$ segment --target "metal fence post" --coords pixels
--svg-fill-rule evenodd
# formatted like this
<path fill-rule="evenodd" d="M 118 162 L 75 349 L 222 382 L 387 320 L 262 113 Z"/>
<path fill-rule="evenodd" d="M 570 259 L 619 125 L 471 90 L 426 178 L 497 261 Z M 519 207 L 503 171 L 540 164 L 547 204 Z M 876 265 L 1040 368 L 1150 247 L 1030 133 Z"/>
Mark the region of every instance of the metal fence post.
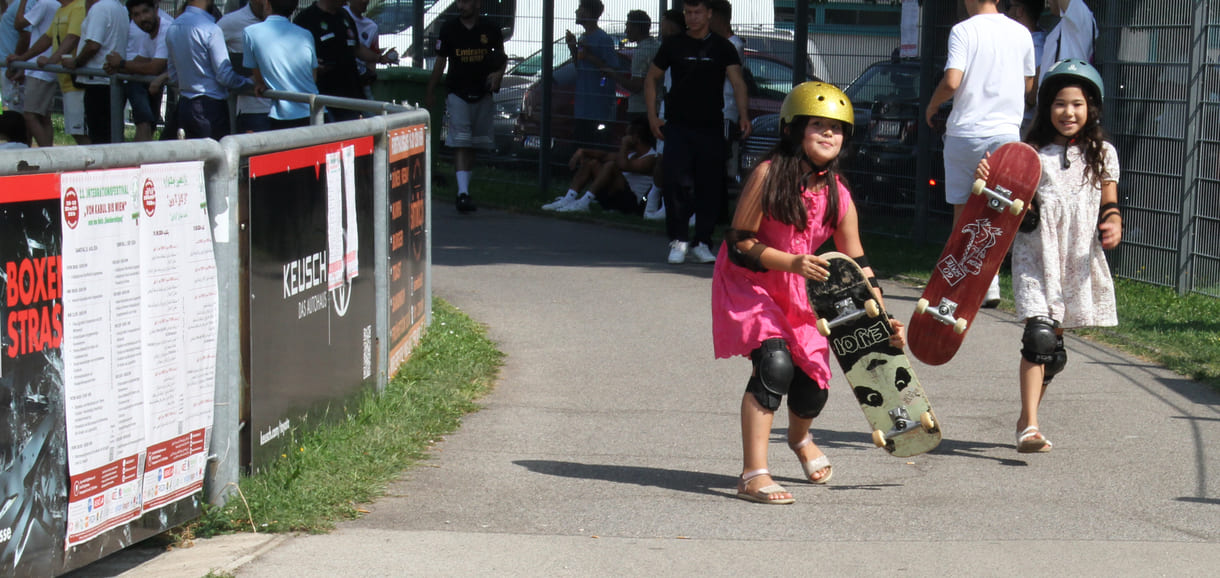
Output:
<path fill-rule="evenodd" d="M 107 77 L 110 94 L 110 115 L 111 143 L 120 143 L 125 141 L 123 112 L 125 108 L 125 96 L 123 88 L 124 82 L 112 76 Z"/>
<path fill-rule="evenodd" d="M 1181 200 L 1179 245 L 1177 251 L 1177 274 L 1175 284 L 1178 295 L 1186 295 L 1193 290 L 1192 270 L 1194 247 L 1197 197 L 1200 189 L 1199 158 L 1201 143 L 1204 78 L 1206 71 L 1207 29 L 1209 2 L 1196 2 L 1190 19 L 1192 44 L 1190 48 L 1188 66 L 1190 81 L 1187 86 L 1188 120 L 1186 124 L 1183 171 L 1184 188 Z"/>

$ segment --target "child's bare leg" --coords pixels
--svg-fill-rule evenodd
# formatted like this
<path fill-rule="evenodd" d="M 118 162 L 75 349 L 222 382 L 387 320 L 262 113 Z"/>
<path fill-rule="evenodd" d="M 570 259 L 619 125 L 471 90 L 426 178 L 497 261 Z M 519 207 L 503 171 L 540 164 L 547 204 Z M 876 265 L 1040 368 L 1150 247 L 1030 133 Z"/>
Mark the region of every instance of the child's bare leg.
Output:
<path fill-rule="evenodd" d="M 788 446 L 795 449 L 799 461 L 803 464 L 819 458 L 823 453 L 816 443 L 810 443 L 801 447 L 797 448 L 798 444 L 804 441 L 806 437 L 811 435 L 809 431 L 814 418 L 802 418 L 789 410 L 789 426 L 787 436 Z M 812 481 L 818 482 L 831 474 L 829 465 L 813 473 Z"/>
<path fill-rule="evenodd" d="M 1043 384 L 1044 366 L 1040 364 L 1036 364 L 1022 358 L 1019 367 L 1019 382 L 1022 407 L 1017 426 L 1017 431 L 1022 431 L 1031 426 L 1038 427 L 1038 410 L 1044 390 Z"/>
<path fill-rule="evenodd" d="M 743 471 L 749 471 L 767 468 L 767 456 L 774 413 L 762 407 L 752 393 L 746 392 L 743 397 L 741 408 L 741 418 L 743 453 Z"/>

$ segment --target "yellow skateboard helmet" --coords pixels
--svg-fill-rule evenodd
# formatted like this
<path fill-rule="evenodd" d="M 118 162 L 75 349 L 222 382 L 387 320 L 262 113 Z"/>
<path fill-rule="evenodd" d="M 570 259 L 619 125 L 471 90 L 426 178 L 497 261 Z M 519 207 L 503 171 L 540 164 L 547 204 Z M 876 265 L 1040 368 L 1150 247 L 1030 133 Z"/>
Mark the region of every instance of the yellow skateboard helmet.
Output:
<path fill-rule="evenodd" d="M 814 81 L 802 83 L 794 88 L 785 98 L 780 109 L 780 119 L 782 124 L 789 124 L 796 116 L 816 116 L 840 121 L 844 126 L 844 132 L 849 135 L 854 127 L 854 110 L 850 99 L 838 88 L 830 84 Z"/>

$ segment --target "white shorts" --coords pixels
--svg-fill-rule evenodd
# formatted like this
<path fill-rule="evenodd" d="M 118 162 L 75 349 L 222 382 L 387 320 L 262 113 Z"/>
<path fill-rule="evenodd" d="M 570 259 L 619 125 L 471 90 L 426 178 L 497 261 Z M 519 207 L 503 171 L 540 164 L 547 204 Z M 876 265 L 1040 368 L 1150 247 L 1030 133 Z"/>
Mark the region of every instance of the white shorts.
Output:
<path fill-rule="evenodd" d="M 24 82 L 14 82 L 7 77 L 8 76 L 0 73 L 0 96 L 3 102 L 3 109 L 21 113 L 24 112 Z"/>
<path fill-rule="evenodd" d="M 63 95 L 64 123 L 65 134 L 76 136 L 88 135 L 88 131 L 85 123 L 84 102 L 84 90 L 68 91 Z"/>
<path fill-rule="evenodd" d="M 489 95 L 472 104 L 453 94 L 449 94 L 446 101 L 447 123 L 446 145 L 451 148 L 467 148 L 494 149 L 494 127 L 493 123 L 494 99 Z"/>
<path fill-rule="evenodd" d="M 1004 144 L 1021 140 L 1017 134 L 983 137 L 958 137 L 945 135 L 944 140 L 944 165 L 945 169 L 944 186 L 946 202 L 952 205 L 961 205 L 966 203 L 969 197 L 979 162 L 986 153 L 993 152 Z"/>

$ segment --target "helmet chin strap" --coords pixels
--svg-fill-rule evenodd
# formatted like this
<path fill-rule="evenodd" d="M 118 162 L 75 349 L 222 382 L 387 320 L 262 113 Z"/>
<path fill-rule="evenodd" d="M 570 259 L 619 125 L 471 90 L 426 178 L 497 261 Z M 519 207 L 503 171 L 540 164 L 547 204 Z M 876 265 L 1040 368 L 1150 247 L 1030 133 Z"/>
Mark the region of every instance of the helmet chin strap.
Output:
<path fill-rule="evenodd" d="M 801 156 L 804 163 L 805 164 L 812 168 L 804 174 L 804 180 L 808 180 L 809 177 L 815 175 L 818 177 L 825 177 L 829 172 L 828 166 L 824 167 L 820 167 L 810 159 L 808 155 L 802 150 Z"/>

